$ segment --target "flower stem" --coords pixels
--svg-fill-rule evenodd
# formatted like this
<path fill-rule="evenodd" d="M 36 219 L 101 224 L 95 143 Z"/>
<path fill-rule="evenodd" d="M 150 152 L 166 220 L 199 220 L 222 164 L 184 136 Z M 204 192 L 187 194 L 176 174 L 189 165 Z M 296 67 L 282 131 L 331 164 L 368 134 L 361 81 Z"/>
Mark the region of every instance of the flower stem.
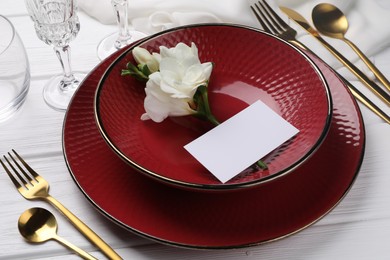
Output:
<path fill-rule="evenodd" d="M 220 123 L 216 118 L 211 112 L 208 102 L 205 102 L 205 110 L 206 114 L 205 115 L 208 121 L 214 125 L 215 126 L 221 125 L 220 124 Z M 206 95 L 207 97 L 207 94 Z"/>
<path fill-rule="evenodd" d="M 258 160 L 255 164 L 260 167 L 260 168 L 264 170 L 267 169 L 268 169 L 268 168 L 267 164 L 262 161 L 263 160 Z"/>
<path fill-rule="evenodd" d="M 220 124 L 218 120 L 211 114 L 210 114 L 208 115 L 207 116 L 207 120 L 216 126 Z"/>
<path fill-rule="evenodd" d="M 216 119 L 214 115 L 212 114 L 211 109 L 209 104 L 207 87 L 205 86 L 200 86 L 199 88 L 203 102 L 202 103 L 203 107 L 202 109 L 207 120 L 216 126 L 220 124 L 220 122 Z"/>

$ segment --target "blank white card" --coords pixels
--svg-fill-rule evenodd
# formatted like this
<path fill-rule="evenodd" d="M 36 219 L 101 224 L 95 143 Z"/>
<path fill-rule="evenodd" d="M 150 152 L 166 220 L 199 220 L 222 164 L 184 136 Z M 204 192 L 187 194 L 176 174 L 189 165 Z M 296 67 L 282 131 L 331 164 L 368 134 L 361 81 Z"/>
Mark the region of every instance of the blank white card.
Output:
<path fill-rule="evenodd" d="M 300 131 L 259 100 L 227 120 L 183 147 L 190 153 L 218 179 L 223 183 L 234 177 L 291 138 Z"/>

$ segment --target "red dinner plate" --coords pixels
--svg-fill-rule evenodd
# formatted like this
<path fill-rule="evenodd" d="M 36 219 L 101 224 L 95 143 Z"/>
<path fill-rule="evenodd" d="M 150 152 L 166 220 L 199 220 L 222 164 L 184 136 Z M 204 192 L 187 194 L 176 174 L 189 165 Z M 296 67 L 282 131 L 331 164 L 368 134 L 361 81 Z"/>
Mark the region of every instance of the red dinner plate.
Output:
<path fill-rule="evenodd" d="M 301 166 L 289 174 L 258 186 L 232 191 L 209 192 L 185 190 L 166 185 L 138 173 L 111 150 L 101 136 L 95 122 L 94 113 L 94 94 L 100 80 L 106 69 L 116 57 L 127 50 L 122 50 L 103 62 L 90 73 L 76 93 L 69 107 L 64 121 L 63 138 L 64 155 L 71 174 L 75 182 L 90 202 L 104 215 L 121 226 L 142 236 L 167 244 L 192 248 L 206 248 L 215 249 L 244 247 L 278 239 L 295 233 L 311 225 L 332 210 L 348 192 L 357 176 L 364 155 L 365 135 L 362 118 L 356 102 L 344 85 L 324 63 L 312 57 L 323 73 L 329 84 L 334 104 L 331 124 L 328 135 L 318 150 Z"/>
<path fill-rule="evenodd" d="M 216 178 L 189 153 L 185 150 L 184 146 L 211 129 L 211 125 L 192 117 L 169 117 L 161 123 L 150 121 L 143 121 L 139 118 L 144 112 L 145 84 L 129 76 L 125 77 L 121 76 L 121 72 L 129 61 L 135 63 L 130 49 L 111 64 L 98 86 L 95 105 L 97 122 L 103 137 L 118 155 L 141 172 L 164 182 L 187 188 L 218 190 L 234 189 L 259 184 L 287 174 L 306 160 L 318 147 L 324 139 L 329 128 L 331 116 L 331 101 L 328 87 L 321 73 L 312 61 L 290 44 L 274 36 L 245 27 L 216 24 L 209 24 L 178 28 L 162 32 L 138 44 L 152 52 L 159 52 L 159 46 L 173 47 L 181 41 L 189 45 L 193 42 L 198 46 L 200 60 L 204 62 L 211 61 L 214 65 L 208 88 L 211 109 L 218 119 L 222 122 L 240 111 L 260 99 L 300 131 L 296 136 L 262 159 L 269 165 L 267 170 L 249 168 L 241 174 L 223 184 Z M 253 118 L 253 124 L 260 125 L 269 123 L 261 118 Z M 260 137 L 253 140 L 253 145 L 261 146 L 262 142 Z"/>

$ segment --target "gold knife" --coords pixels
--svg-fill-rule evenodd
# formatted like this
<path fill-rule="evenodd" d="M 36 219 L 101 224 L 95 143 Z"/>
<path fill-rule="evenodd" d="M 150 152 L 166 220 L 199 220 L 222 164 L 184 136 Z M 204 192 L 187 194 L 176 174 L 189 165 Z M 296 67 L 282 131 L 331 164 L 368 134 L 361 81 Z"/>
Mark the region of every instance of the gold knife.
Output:
<path fill-rule="evenodd" d="M 295 11 L 291 9 L 284 7 L 280 7 L 281 10 L 301 26 L 309 33 L 313 36 L 326 48 L 356 76 L 368 87 L 390 107 L 390 96 L 380 87 L 376 83 L 372 81 L 360 70 L 335 49 L 326 41 L 322 38 L 319 34 L 308 22 L 305 18 Z"/>

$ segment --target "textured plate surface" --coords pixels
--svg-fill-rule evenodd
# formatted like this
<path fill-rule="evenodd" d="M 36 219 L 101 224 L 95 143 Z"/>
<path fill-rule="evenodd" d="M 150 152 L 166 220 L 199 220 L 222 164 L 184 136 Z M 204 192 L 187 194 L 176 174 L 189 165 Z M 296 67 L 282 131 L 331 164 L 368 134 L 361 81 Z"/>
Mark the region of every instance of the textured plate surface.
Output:
<path fill-rule="evenodd" d="M 356 103 L 341 81 L 321 61 L 316 61 L 329 83 L 334 103 L 332 122 L 328 135 L 318 151 L 304 164 L 292 173 L 260 186 L 236 191 L 212 193 L 204 192 L 192 192 L 164 185 L 136 172 L 118 157 L 107 145 L 100 135 L 95 123 L 93 103 L 95 90 L 101 77 L 113 58 L 100 65 L 86 78 L 70 105 L 65 119 L 63 137 L 64 153 L 71 175 L 86 197 L 107 217 L 127 229 L 144 236 L 164 243 L 186 247 L 205 248 L 227 248 L 248 246 L 278 239 L 297 232 L 313 223 L 329 212 L 345 195 L 355 180 L 362 161 L 364 152 L 365 136 L 361 115 Z"/>
<path fill-rule="evenodd" d="M 285 174 L 304 161 L 319 145 L 327 133 L 331 116 L 331 105 L 328 89 L 320 72 L 312 62 L 290 45 L 270 35 L 243 27 L 220 25 L 204 25 L 176 29 L 162 33 L 140 43 L 142 47 L 146 48 L 151 52 L 159 52 L 159 46 L 171 47 L 182 41 L 189 45 L 194 42 L 199 50 L 199 56 L 202 62 L 212 61 L 215 65 L 210 79 L 209 92 L 211 110 L 221 122 L 234 115 L 259 99 L 301 131 L 295 137 L 271 153 L 264 159 L 270 168 L 264 171 L 251 168 L 224 184 L 219 181 L 186 151 L 183 146 L 189 143 L 210 129 L 212 125 L 191 117 L 169 118 L 161 123 L 140 120 L 140 116 L 144 113 L 145 83 L 138 82 L 134 78 L 121 76 L 121 71 L 129 61 L 135 63 L 130 50 L 113 63 L 105 74 L 98 88 L 96 99 L 97 121 L 103 136 L 118 155 L 145 174 L 170 183 L 189 187 L 211 189 L 229 189 L 257 184 Z M 261 118 L 253 118 L 253 124 L 268 124 Z M 262 145 L 258 140 L 253 140 L 253 145 Z"/>

